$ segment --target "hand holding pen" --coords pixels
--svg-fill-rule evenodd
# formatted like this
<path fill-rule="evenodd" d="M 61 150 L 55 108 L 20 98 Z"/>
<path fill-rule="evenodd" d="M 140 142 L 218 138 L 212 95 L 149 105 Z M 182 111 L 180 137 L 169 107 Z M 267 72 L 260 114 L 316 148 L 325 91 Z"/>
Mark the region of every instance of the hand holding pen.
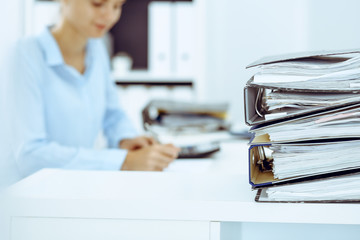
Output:
<path fill-rule="evenodd" d="M 177 158 L 179 153 L 180 149 L 171 144 L 160 144 L 152 137 L 143 136 L 132 139 L 125 139 L 120 142 L 119 147 L 125 149 L 129 150 L 121 170 L 153 171 L 161 171 L 165 168 L 167 168 L 169 164 Z"/>

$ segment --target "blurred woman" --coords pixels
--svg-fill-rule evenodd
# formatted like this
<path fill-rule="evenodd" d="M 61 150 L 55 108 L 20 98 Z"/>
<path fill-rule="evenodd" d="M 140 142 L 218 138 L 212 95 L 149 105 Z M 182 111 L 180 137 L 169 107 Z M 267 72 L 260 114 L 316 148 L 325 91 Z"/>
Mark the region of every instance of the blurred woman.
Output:
<path fill-rule="evenodd" d="M 160 171 L 167 167 L 177 156 L 179 149 L 170 144 L 160 145 L 152 137 L 138 136 L 131 123 L 119 106 L 117 93 L 110 76 L 109 58 L 100 38 L 119 20 L 124 0 L 60 0 L 61 12 L 61 18 L 54 26 L 47 28 L 38 36 L 21 41 L 18 45 L 16 57 L 15 100 L 16 117 L 15 122 L 16 130 L 14 136 L 16 140 L 14 155 L 19 170 L 23 177 L 43 168 L 81 169 L 100 170 L 143 170 Z M 94 150 L 94 144 L 101 130 L 106 136 L 109 148 L 101 150 Z"/>

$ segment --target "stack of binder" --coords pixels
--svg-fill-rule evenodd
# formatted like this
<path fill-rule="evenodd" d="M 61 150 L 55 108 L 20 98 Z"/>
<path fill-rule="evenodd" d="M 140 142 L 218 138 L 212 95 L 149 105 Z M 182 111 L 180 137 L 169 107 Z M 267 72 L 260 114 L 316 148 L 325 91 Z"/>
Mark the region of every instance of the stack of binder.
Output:
<path fill-rule="evenodd" d="M 220 151 L 220 141 L 232 138 L 228 131 L 230 125 L 227 119 L 229 103 L 208 103 L 176 101 L 158 99 L 150 101 L 142 111 L 143 125 L 145 130 L 160 142 L 164 143 L 171 142 L 182 149 L 179 153 L 179 158 L 204 158 L 216 152 Z"/>
<path fill-rule="evenodd" d="M 200 103 L 179 101 L 163 100 L 157 99 L 159 100 L 153 100 L 149 102 L 142 112 L 143 122 L 145 130 L 149 130 L 155 132 L 160 133 L 183 134 L 188 133 L 192 134 L 197 133 L 201 133 L 214 132 L 227 129 L 230 126 L 227 120 L 228 110 L 228 103 Z"/>
<path fill-rule="evenodd" d="M 248 68 L 257 67 L 259 71 L 249 80 L 244 90 L 245 102 L 245 121 L 251 127 L 250 131 L 253 135 L 249 149 L 249 181 L 254 189 L 259 189 L 255 201 L 264 202 L 360 202 L 360 49 L 355 50 L 310 52 L 264 58 L 248 66 Z"/>

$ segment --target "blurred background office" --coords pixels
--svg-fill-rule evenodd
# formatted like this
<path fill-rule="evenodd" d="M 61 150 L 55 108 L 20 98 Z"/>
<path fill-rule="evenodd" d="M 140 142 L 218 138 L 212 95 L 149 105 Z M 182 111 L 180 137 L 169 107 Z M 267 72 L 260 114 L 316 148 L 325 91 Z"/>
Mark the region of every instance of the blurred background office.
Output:
<path fill-rule="evenodd" d="M 210 102 L 226 102 L 230 103 L 229 121 L 240 128 L 246 128 L 243 119 L 243 87 L 253 72 L 245 69 L 246 65 L 262 56 L 292 52 L 313 50 L 358 48 L 360 41 L 359 21 L 360 17 L 357 11 L 360 7 L 360 2 L 355 0 L 291 0 L 226 0 L 218 1 L 212 0 L 172 1 L 128 0 L 124 6 L 121 20 L 104 40 L 107 44 L 110 54 L 113 58 L 113 77 L 118 87 L 120 101 L 139 131 L 143 131 L 141 115 L 141 111 L 151 99 L 161 99 Z M 0 33 L 1 31 L 0 48 L 2 55 L 9 45 L 18 38 L 39 33 L 45 26 L 54 23 L 59 13 L 58 2 L 54 1 L 26 0 L 12 0 L 5 3 L 1 10 Z M 6 86 L 1 84 L 1 97 L 5 96 Z M 2 126 L 7 116 L 3 110 L 1 114 Z M 8 144 L 3 142 L 2 147 Z"/>
<path fill-rule="evenodd" d="M 237 123 L 243 123 L 242 88 L 253 72 L 245 70 L 245 66 L 258 58 L 267 55 L 310 50 L 355 48 L 359 46 L 360 34 L 358 27 L 360 17 L 356 12 L 360 6 L 360 2 L 353 0 L 342 1 L 338 0 L 296 0 L 292 1 L 280 0 L 259 0 L 255 1 L 245 0 L 195 0 L 163 1 L 141 0 L 128 0 L 124 7 L 122 18 L 112 31 L 108 42 L 111 55 L 119 54 L 114 64 L 119 69 L 114 69 L 114 79 L 118 84 L 122 104 L 129 112 L 139 129 L 141 130 L 140 111 L 150 98 L 172 98 L 184 100 L 219 101 L 226 101 L 231 103 L 231 121 Z M 38 33 L 47 25 L 55 21 L 59 11 L 57 1 L 19 0 L 6 2 L 12 12 L 4 23 L 2 22 L 4 32 L 0 41 L 16 37 Z"/>

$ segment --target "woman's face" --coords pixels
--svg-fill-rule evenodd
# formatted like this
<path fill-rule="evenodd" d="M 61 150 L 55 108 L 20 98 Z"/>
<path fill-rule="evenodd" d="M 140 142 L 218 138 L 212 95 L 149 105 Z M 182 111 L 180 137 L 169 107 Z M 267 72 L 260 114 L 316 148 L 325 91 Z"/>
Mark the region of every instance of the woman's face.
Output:
<path fill-rule="evenodd" d="M 61 0 L 62 8 L 62 17 L 75 28 L 75 30 L 81 34 L 85 37 L 90 38 L 95 38 L 102 37 L 106 32 L 110 30 L 113 25 L 119 20 L 121 14 L 122 6 L 125 2 L 125 0 Z"/>

